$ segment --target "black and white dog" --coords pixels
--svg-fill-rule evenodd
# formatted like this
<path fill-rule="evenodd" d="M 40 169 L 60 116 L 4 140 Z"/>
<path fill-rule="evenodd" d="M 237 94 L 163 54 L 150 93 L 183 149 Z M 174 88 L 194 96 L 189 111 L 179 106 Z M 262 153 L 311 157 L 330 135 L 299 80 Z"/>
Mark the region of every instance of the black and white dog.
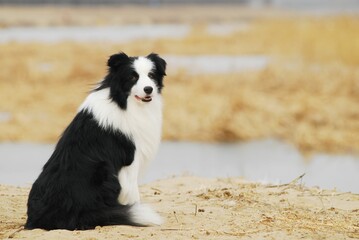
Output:
<path fill-rule="evenodd" d="M 51 157 L 44 166 L 43 170 L 33 185 L 28 198 L 28 217 L 25 228 L 29 229 L 40 228 L 48 230 L 55 229 L 92 229 L 98 226 L 122 224 L 140 226 L 159 225 L 162 221 L 161 217 L 148 206 L 140 203 L 140 196 L 138 186 L 138 177 L 141 171 L 154 156 L 160 143 L 162 119 L 162 102 L 161 93 L 166 67 L 166 62 L 156 54 L 153 53 L 145 57 L 130 57 L 123 53 L 119 53 L 111 56 L 108 61 L 109 72 L 102 82 L 88 96 L 80 107 L 76 116 L 61 136 Z"/>

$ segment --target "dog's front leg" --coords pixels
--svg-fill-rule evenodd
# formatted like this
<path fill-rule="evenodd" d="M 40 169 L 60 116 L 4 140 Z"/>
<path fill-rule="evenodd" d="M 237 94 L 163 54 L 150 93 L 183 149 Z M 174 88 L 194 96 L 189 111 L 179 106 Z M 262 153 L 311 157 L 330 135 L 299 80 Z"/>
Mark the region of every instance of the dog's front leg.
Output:
<path fill-rule="evenodd" d="M 139 160 L 135 157 L 134 161 L 128 166 L 122 167 L 120 170 L 118 178 L 121 186 L 121 190 L 118 199 L 120 204 L 125 205 L 131 205 L 140 201 L 140 197 L 138 185 L 139 164 Z"/>

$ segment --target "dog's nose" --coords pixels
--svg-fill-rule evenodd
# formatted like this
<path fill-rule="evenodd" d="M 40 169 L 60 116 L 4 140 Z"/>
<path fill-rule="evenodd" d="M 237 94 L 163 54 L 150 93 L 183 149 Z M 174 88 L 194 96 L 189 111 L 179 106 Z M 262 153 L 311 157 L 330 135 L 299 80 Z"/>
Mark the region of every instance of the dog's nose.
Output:
<path fill-rule="evenodd" d="M 149 86 L 145 86 L 147 87 L 144 87 L 144 92 L 147 94 L 151 94 L 153 90 L 153 87 Z"/>

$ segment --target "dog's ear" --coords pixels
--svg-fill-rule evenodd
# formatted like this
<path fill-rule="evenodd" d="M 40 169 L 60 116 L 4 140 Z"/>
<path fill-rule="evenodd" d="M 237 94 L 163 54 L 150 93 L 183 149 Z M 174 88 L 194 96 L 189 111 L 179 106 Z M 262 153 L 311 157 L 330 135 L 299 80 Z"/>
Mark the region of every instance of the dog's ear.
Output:
<path fill-rule="evenodd" d="M 117 54 L 111 55 L 107 62 L 108 67 L 115 69 L 125 63 L 129 60 L 129 58 L 125 53 L 121 52 Z"/>
<path fill-rule="evenodd" d="M 154 62 L 155 65 L 158 73 L 164 76 L 166 75 L 166 66 L 167 64 L 165 60 L 160 57 L 159 56 L 159 55 L 155 53 L 152 53 L 148 55 L 147 58 Z"/>

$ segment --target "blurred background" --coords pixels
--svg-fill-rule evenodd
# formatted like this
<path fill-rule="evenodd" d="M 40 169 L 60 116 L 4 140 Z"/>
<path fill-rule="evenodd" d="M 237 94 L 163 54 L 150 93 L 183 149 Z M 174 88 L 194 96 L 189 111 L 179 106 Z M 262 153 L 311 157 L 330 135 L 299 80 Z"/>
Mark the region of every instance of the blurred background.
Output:
<path fill-rule="evenodd" d="M 160 54 L 168 63 L 168 72 L 165 80 L 163 141 L 159 153 L 142 182 L 186 174 L 207 177 L 237 177 L 267 183 L 286 183 L 306 172 L 302 182 L 307 185 L 359 193 L 359 1 L 354 0 L 160 0 L 0 0 L 0 184 L 28 186 L 33 182 L 50 156 L 59 136 L 75 115 L 78 107 L 94 84 L 105 75 L 107 57 L 122 50 L 129 55 L 146 55 L 152 52 Z"/>

